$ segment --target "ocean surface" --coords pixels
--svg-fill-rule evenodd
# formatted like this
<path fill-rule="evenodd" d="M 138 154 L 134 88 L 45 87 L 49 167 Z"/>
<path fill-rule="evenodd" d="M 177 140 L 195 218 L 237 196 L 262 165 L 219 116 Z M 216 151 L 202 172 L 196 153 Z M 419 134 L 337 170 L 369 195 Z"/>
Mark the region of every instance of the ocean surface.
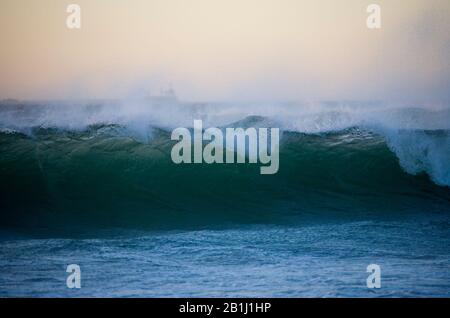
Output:
<path fill-rule="evenodd" d="M 229 296 L 246 297 L 450 297 L 450 108 L 439 105 L 388 105 L 384 103 L 332 102 L 316 104 L 228 104 L 202 103 L 155 105 L 138 100 L 92 102 L 0 102 L 0 297 L 24 296 L 37 297 L 183 297 Z M 276 175 L 260 175 L 260 164 L 174 164 L 171 159 L 171 131 L 176 127 L 192 127 L 193 119 L 202 119 L 205 127 L 280 127 L 280 169 Z M 82 286 L 79 290 L 66 287 L 66 266 L 77 263 L 81 268 Z M 381 267 L 381 289 L 368 289 L 366 267 L 375 263 Z"/>

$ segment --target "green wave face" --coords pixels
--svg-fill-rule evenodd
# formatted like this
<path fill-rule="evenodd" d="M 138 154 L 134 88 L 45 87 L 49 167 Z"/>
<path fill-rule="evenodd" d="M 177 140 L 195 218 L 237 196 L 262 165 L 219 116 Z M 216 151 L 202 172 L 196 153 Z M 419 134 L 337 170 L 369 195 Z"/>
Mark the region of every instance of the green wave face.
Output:
<path fill-rule="evenodd" d="M 417 212 L 437 213 L 450 211 L 450 191 L 448 187 L 435 185 L 426 174 L 411 175 L 405 172 L 384 138 L 356 128 L 349 129 L 338 132 L 309 135 L 284 131 L 280 141 L 280 169 L 276 175 L 260 175 L 260 164 L 174 164 L 169 154 L 174 144 L 170 139 L 170 131 L 153 128 L 150 140 L 144 141 L 131 137 L 121 126 L 92 126 L 81 133 L 51 129 L 35 129 L 31 135 L 16 133 L 0 133 L 0 227 L 22 229 L 55 230 L 112 228 L 110 227 L 173 229 L 189 227 L 214 226 L 237 223 L 286 223 L 293 224 L 327 218 L 397 217 Z"/>

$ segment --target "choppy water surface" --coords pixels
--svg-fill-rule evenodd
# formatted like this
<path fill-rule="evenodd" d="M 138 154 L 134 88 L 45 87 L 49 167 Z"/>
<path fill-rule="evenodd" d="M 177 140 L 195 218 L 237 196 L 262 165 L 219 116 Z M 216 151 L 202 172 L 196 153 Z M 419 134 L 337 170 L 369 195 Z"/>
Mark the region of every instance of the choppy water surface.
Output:
<path fill-rule="evenodd" d="M 436 218 L 411 221 L 374 221 L 309 225 L 302 227 L 254 226 L 231 229 L 152 233 L 130 233 L 115 237 L 91 239 L 25 239 L 3 240 L 0 246 L 0 296 L 83 296 L 158 297 L 201 296 L 316 297 L 386 297 L 427 296 L 450 297 L 450 282 L 449 221 Z M 66 266 L 73 263 L 80 264 L 82 275 L 82 288 L 78 290 L 66 288 Z M 380 265 L 382 273 L 382 288 L 375 290 L 366 288 L 366 266 L 373 263 Z"/>

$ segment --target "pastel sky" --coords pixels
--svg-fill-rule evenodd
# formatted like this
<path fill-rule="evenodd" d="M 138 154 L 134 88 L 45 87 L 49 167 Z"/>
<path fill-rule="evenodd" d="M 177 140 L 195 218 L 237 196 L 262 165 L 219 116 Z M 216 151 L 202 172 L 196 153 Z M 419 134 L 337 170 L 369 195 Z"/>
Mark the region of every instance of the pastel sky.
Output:
<path fill-rule="evenodd" d="M 151 89 L 155 94 L 161 86 L 171 82 L 183 100 L 228 100 L 241 99 L 262 100 L 299 99 L 303 100 L 368 99 L 428 101 L 450 101 L 450 0 L 178 0 L 0 0 L 0 98 L 111 98 L 129 96 Z M 370 31 L 366 26 L 367 6 L 373 2 L 381 5 L 382 29 Z M 71 30 L 66 27 L 66 8 L 71 2 L 81 5 L 81 30 Z"/>

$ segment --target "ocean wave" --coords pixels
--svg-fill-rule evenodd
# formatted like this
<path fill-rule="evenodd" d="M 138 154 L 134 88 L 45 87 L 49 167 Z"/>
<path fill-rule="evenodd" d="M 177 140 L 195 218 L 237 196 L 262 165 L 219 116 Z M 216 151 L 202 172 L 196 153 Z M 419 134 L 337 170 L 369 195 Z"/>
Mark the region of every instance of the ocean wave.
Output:
<path fill-rule="evenodd" d="M 448 153 L 449 131 L 399 130 L 382 135 L 375 131 L 360 127 L 320 133 L 303 133 L 283 129 L 280 142 L 280 171 L 273 176 L 261 176 L 258 165 L 250 164 L 175 165 L 170 159 L 170 151 L 174 143 L 170 139 L 170 129 L 148 125 L 142 134 L 125 125 L 111 124 L 95 124 L 81 130 L 35 127 L 24 133 L 14 134 L 0 133 L 1 225 L 12 226 L 56 227 L 81 225 L 104 226 L 145 226 L 170 227 L 233 222 L 276 222 L 320 215 L 345 217 L 345 215 L 395 214 L 419 209 L 442 213 L 450 211 L 450 201 Z M 251 116 L 229 125 L 238 127 L 276 125 L 276 120 L 258 116 Z"/>

